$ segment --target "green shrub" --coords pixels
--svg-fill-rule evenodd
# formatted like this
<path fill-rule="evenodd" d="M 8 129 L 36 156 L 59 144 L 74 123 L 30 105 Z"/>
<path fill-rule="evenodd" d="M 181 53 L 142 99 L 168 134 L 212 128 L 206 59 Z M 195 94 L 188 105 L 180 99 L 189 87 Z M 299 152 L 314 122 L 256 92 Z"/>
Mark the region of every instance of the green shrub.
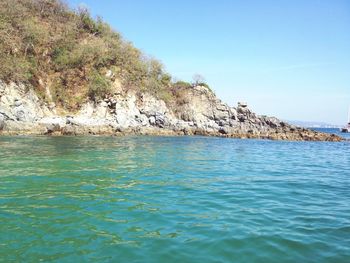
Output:
<path fill-rule="evenodd" d="M 67 13 L 71 12 L 70 11 L 65 1 L 57 0 L 22 0 L 23 5 L 27 7 L 28 9 L 33 10 L 34 10 L 39 13 L 41 17 L 47 18 L 52 17 L 57 17 L 66 18 Z"/>
<path fill-rule="evenodd" d="M 22 82 L 29 83 L 29 82 L 33 76 L 33 69 L 31 66 L 30 62 L 29 62 L 22 57 L 14 57 L 9 55 L 5 53 L 2 53 L 0 48 L 0 80 L 3 80 L 7 82 L 11 82 L 12 81 L 18 83 Z"/>
<path fill-rule="evenodd" d="M 162 85 L 166 87 L 170 87 L 171 85 L 172 76 L 167 73 L 163 73 L 161 77 L 161 81 Z"/>
<path fill-rule="evenodd" d="M 106 77 L 102 76 L 99 72 L 95 71 L 94 70 L 89 78 L 89 82 L 88 87 L 89 88 L 88 92 L 88 96 L 92 99 L 96 101 L 97 100 L 105 98 L 111 91 L 111 83 Z"/>
<path fill-rule="evenodd" d="M 98 18 L 96 22 L 91 16 L 87 8 L 83 7 L 80 7 L 78 10 L 78 15 L 80 19 L 79 27 L 84 31 L 86 32 L 86 31 L 92 34 L 99 35 L 100 35 L 108 30 L 106 26 L 103 22 L 101 18 Z"/>
<path fill-rule="evenodd" d="M 192 88 L 192 84 L 188 82 L 182 81 L 178 81 L 176 82 L 172 85 L 173 90 L 174 89 L 187 89 Z"/>
<path fill-rule="evenodd" d="M 52 98 L 53 102 L 57 105 L 61 105 L 64 106 L 66 101 L 67 101 L 69 96 L 68 96 L 66 88 L 64 85 L 64 84 L 60 78 L 58 78 L 54 80 L 50 87 Z M 45 97 L 46 101 L 49 99 Z"/>
<path fill-rule="evenodd" d="M 170 103 L 173 99 L 172 93 L 167 89 L 162 89 L 162 90 L 158 92 L 158 96 L 157 97 L 162 100 L 166 103 Z"/>
<path fill-rule="evenodd" d="M 110 60 L 110 58 L 105 50 L 106 50 L 104 42 L 100 39 L 96 38 L 86 43 L 77 44 L 72 47 L 67 47 L 63 46 L 55 48 L 53 52 L 54 59 L 57 69 L 62 70 L 72 68 L 81 68 L 88 65 L 99 67 L 107 65 Z"/>
<path fill-rule="evenodd" d="M 71 59 L 70 56 L 70 51 L 66 49 L 63 47 L 55 47 L 53 51 L 53 61 L 55 65 L 58 70 L 61 70 L 69 66 L 70 64 Z"/>
<path fill-rule="evenodd" d="M 23 36 L 23 44 L 26 45 L 30 44 L 34 45 L 38 45 L 43 44 L 47 41 L 49 37 L 49 33 L 45 27 L 35 18 L 29 18 L 22 21 L 20 27 L 21 25 L 21 33 Z"/>

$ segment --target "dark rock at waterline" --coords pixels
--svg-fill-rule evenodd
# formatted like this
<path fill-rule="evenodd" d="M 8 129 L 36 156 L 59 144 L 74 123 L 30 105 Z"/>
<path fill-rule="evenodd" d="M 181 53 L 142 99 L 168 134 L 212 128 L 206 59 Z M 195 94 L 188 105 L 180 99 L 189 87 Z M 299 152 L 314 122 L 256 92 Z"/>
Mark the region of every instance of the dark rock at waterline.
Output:
<path fill-rule="evenodd" d="M 0 116 L 0 131 L 4 129 L 5 125 L 5 119 L 3 115 L 1 113 Z"/>

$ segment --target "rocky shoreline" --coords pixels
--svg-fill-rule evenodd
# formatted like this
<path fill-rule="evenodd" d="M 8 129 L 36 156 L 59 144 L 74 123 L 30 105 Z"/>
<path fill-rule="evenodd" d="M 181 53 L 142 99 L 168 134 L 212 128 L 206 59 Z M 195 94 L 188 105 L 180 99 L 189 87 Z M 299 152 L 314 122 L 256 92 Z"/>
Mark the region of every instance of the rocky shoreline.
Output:
<path fill-rule="evenodd" d="M 182 104 L 171 107 L 164 102 L 146 93 L 140 95 L 133 92 L 125 90 L 121 87 L 115 87 L 115 92 L 110 97 L 97 102 L 89 101 L 82 106 L 78 113 L 62 112 L 52 103 L 45 103 L 38 97 L 34 91 L 23 85 L 0 83 L 0 135 L 7 135 L 133 135 L 148 135 L 165 136 L 194 135 L 215 136 L 235 138 L 249 138 L 279 140 L 306 141 L 343 141 L 341 137 L 314 131 L 294 126 L 279 120 L 277 118 L 257 115 L 250 110 L 246 104 L 240 104 L 236 107 L 230 107 L 221 101 L 206 87 L 198 86 L 188 90 Z"/>

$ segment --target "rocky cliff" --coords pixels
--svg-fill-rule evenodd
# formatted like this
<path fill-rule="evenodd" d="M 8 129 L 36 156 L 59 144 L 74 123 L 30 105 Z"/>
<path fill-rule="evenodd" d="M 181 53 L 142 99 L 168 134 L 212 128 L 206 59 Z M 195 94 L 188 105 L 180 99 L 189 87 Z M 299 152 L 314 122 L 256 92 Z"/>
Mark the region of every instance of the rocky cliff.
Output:
<path fill-rule="evenodd" d="M 218 99 L 210 90 L 203 86 L 199 86 L 187 89 L 182 104 L 171 107 L 161 100 L 147 93 L 140 94 L 123 88 L 119 85 L 109 97 L 96 102 L 90 101 L 84 104 L 77 113 L 63 112 L 53 104 L 42 101 L 33 90 L 23 85 L 0 83 L 0 134 L 6 135 L 23 134 L 50 135 L 118 135 L 132 134 L 153 135 L 202 135 L 241 138 L 254 138 L 288 140 L 328 141 L 341 141 L 339 137 L 293 126 L 272 117 L 260 116 L 255 114 L 244 104 L 239 104 L 236 108 L 230 107 Z"/>

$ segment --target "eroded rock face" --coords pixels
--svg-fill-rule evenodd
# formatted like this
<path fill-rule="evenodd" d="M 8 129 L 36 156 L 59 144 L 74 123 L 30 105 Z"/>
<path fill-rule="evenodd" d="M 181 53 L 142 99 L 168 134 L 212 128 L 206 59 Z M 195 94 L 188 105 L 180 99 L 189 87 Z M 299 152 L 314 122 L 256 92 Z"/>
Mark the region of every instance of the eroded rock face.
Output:
<path fill-rule="evenodd" d="M 5 118 L 1 113 L 0 116 L 0 131 L 2 131 L 4 129 L 5 125 Z"/>
<path fill-rule="evenodd" d="M 47 115 L 50 115 L 50 111 L 46 105 L 42 104 L 40 100 L 32 89 L 27 91 L 24 85 L 16 85 L 14 84 L 6 85 L 0 81 L 0 112 L 8 118 L 8 119 L 21 122 L 34 122 L 42 118 Z"/>
<path fill-rule="evenodd" d="M 42 102 L 32 90 L 27 90 L 23 85 L 7 84 L 0 82 L 0 134 L 35 134 L 58 135 L 95 135 L 140 134 L 163 135 L 197 135 L 220 136 L 240 138 L 257 138 L 283 140 L 304 140 L 341 141 L 340 137 L 295 127 L 272 117 L 259 116 L 252 112 L 246 103 L 240 103 L 236 108 L 230 107 L 221 101 L 207 88 L 199 86 L 188 90 L 187 101 L 174 111 L 167 106 L 164 101 L 158 99 L 148 94 L 143 94 L 139 96 L 132 92 L 120 89 L 115 95 L 102 101 L 85 103 L 77 114 L 66 116 L 57 115 L 56 108 Z"/>

